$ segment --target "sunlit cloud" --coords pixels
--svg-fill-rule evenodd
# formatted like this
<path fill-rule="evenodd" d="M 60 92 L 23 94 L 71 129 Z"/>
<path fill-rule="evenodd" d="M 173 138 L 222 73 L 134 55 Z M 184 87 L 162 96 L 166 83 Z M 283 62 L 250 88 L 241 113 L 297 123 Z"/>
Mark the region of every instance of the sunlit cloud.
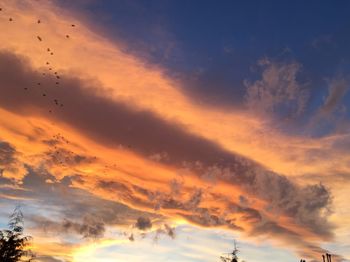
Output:
<path fill-rule="evenodd" d="M 0 88 L 0 162 L 1 176 L 0 197 L 10 203 L 20 201 L 41 210 L 42 214 L 29 216 L 32 232 L 39 235 L 33 248 L 47 261 L 61 258 L 70 261 L 81 261 L 113 246 L 130 246 L 137 242 L 138 237 L 158 233 L 176 240 L 176 226 L 179 222 L 201 229 L 207 228 L 238 232 L 243 239 L 255 242 L 270 238 L 279 248 L 287 247 L 305 257 L 315 259 L 327 249 L 321 247 L 324 241 L 333 241 L 336 226 L 343 224 L 342 231 L 348 229 L 350 224 L 336 216 L 344 206 L 345 193 L 336 190 L 340 187 L 335 181 L 349 181 L 350 168 L 346 145 L 350 144 L 350 135 L 335 131 L 322 137 L 287 133 L 282 128 L 283 121 L 302 115 L 308 102 L 306 86 L 296 78 L 302 67 L 298 62 L 280 63 L 266 58 L 257 62 L 263 70 L 259 80 L 246 82 L 246 107 L 229 109 L 194 103 L 192 97 L 185 94 L 176 79 L 167 76 L 164 69 L 134 55 L 125 52 L 122 43 L 102 37 L 77 18 L 78 14 L 70 13 L 49 1 L 3 1 L 3 11 L 0 20 L 0 30 L 7 33 L 0 42 L 0 74 L 2 78 Z M 348 81 L 341 78 L 329 82 L 329 94 L 306 128 L 313 128 L 321 117 L 337 109 L 346 93 Z M 52 232 L 71 237 L 72 243 L 62 242 L 60 238 L 47 244 L 39 242 Z M 120 238 L 106 237 L 111 228 L 119 230 Z M 127 255 L 120 255 L 119 259 L 126 259 Z M 110 261 L 108 257 L 97 261 Z"/>

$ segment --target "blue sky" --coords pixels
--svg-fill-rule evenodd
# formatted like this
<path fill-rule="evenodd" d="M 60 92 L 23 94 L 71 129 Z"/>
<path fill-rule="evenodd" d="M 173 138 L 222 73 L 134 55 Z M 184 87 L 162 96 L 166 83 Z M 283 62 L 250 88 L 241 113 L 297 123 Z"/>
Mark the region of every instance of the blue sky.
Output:
<path fill-rule="evenodd" d="M 259 79 L 261 71 L 257 64 L 260 59 L 267 58 L 280 63 L 298 63 L 301 67 L 296 76 L 299 83 L 303 84 L 309 95 L 309 101 L 302 116 L 297 119 L 299 127 L 295 132 L 303 132 L 317 110 L 323 103 L 328 94 L 328 80 L 338 77 L 346 77 L 350 69 L 350 53 L 348 49 L 350 38 L 348 14 L 350 10 L 350 3 L 341 0 L 335 4 L 331 1 L 295 1 L 291 2 L 285 1 L 222 1 L 218 3 L 214 1 L 192 1 L 185 3 L 177 1 L 105 1 L 92 1 L 72 3 L 68 1 L 58 2 L 66 8 L 77 10 L 90 17 L 93 25 L 101 29 L 108 38 L 124 42 L 125 51 L 138 56 L 148 63 L 160 66 L 171 77 L 179 81 L 181 87 L 195 102 L 224 107 L 244 107 L 245 81 Z M 328 134 L 333 130 L 333 125 L 324 123 L 315 130 L 309 131 L 309 135 L 316 136 Z M 346 105 L 350 98 L 346 94 L 342 99 Z M 344 113 L 348 118 L 349 112 Z"/>
<path fill-rule="evenodd" d="M 243 80 L 258 77 L 251 69 L 260 58 L 267 57 L 280 61 L 296 61 L 304 67 L 299 78 L 307 83 L 316 97 L 327 94 L 325 78 L 332 78 L 336 75 L 348 73 L 350 56 L 348 48 L 349 44 L 349 18 L 350 4 L 345 1 L 334 2 L 330 1 L 269 1 L 265 2 L 257 1 L 203 1 L 199 2 L 193 1 L 185 3 L 177 1 L 105 1 L 90 1 L 84 4 L 66 1 L 64 5 L 87 13 L 98 26 L 103 27 L 109 37 L 125 41 L 127 50 L 135 54 L 143 53 L 151 64 L 159 64 L 171 74 L 184 81 L 183 86 L 186 91 L 193 91 L 210 102 L 224 102 L 231 106 L 237 103 L 237 96 L 241 98 L 244 93 Z"/>

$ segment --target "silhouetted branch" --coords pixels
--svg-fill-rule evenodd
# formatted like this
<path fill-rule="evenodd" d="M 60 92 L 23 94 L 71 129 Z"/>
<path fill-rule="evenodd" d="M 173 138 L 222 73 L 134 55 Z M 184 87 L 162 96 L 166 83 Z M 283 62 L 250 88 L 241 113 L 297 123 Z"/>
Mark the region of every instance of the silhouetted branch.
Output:
<path fill-rule="evenodd" d="M 24 227 L 23 218 L 24 218 L 19 206 L 17 206 L 14 211 L 10 216 L 9 224 L 8 225 L 9 229 L 5 229 L 0 231 L 0 262 L 15 262 L 24 261 L 28 262 L 33 261 L 35 256 L 32 251 L 26 248 L 32 237 L 23 235 Z"/>

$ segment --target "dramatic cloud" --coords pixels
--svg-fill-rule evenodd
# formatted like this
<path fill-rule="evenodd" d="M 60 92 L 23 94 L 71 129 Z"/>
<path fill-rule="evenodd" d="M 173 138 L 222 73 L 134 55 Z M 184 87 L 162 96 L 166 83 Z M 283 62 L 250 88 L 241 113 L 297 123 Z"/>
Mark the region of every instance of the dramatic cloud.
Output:
<path fill-rule="evenodd" d="M 52 231 L 58 233 L 73 233 L 78 234 L 86 238 L 98 238 L 103 237 L 105 231 L 105 227 L 104 222 L 96 221 L 94 217 L 85 216 L 82 220 L 82 222 L 76 222 L 66 219 L 61 222 L 52 221 L 43 217 L 38 217 L 34 216 L 30 219 L 35 225 L 35 227 L 43 229 L 45 232 Z"/>
<path fill-rule="evenodd" d="M 336 232 L 331 212 L 338 212 L 333 201 L 338 192 L 328 184 L 318 183 L 330 175 L 346 177 L 350 170 L 346 144 L 350 141 L 347 135 L 337 134 L 319 138 L 291 135 L 284 130 L 275 130 L 282 119 L 300 116 L 306 108 L 307 96 L 304 84 L 297 78 L 302 65 L 296 62 L 277 62 L 267 59 L 260 60 L 261 79 L 245 82 L 247 111 L 239 106 L 231 110 L 194 104 L 192 99 L 184 94 L 176 81 L 165 76 L 162 68 L 153 67 L 142 60 L 125 53 L 121 45 L 102 38 L 78 21 L 72 20 L 75 26 L 71 26 L 67 15 L 51 3 L 26 2 L 25 10 L 20 2 L 8 2 L 6 12 L 16 14 L 11 25 L 0 23 L 0 29 L 8 32 L 7 39 L 0 42 L 0 139 L 0 168 L 8 166 L 24 167 L 25 171 L 12 173 L 5 170 L 0 178 L 0 197 L 10 204 L 20 199 L 39 210 L 40 214 L 29 214 L 32 231 L 42 234 L 41 225 L 50 233 L 82 237 L 83 241 L 93 238 L 103 245 L 112 230 L 119 227 L 128 243 L 138 241 L 137 234 L 166 234 L 174 239 L 177 223 L 190 223 L 199 227 L 220 228 L 256 239 L 265 236 L 310 258 L 318 257 L 323 240 L 330 241 Z M 339 79 L 330 84 L 329 95 L 320 111 L 331 113 L 337 109 L 347 90 L 346 81 Z M 68 242 L 67 253 L 76 252 L 77 247 Z M 56 258 L 51 250 L 41 255 Z M 53 55 L 46 53 L 47 47 L 55 51 Z M 39 28 L 36 22 L 38 17 L 43 17 Z"/>
<path fill-rule="evenodd" d="M 139 217 L 137 220 L 136 224 L 135 225 L 138 229 L 142 230 L 146 230 L 152 228 L 152 224 L 151 220 L 147 217 Z"/>
<path fill-rule="evenodd" d="M 16 150 L 7 142 L 0 141 L 0 170 L 1 170 L 6 167 L 11 165 L 12 164 L 16 161 L 15 156 Z"/>
<path fill-rule="evenodd" d="M 307 101 L 307 96 L 306 91 L 302 85 L 297 80 L 297 75 L 300 69 L 301 65 L 295 62 L 291 63 L 278 63 L 266 58 L 259 61 L 258 65 L 263 68 L 262 79 L 258 80 L 253 83 L 246 81 L 245 84 L 247 88 L 246 101 L 248 107 L 256 112 L 282 114 L 282 117 L 290 118 L 296 115 L 300 115 L 303 111 Z"/>
<path fill-rule="evenodd" d="M 116 181 L 100 180 L 97 185 L 102 191 L 111 193 L 132 204 L 147 207 L 153 202 L 157 210 L 161 209 L 176 213 L 194 223 L 204 226 L 225 226 L 237 230 L 244 230 L 242 223 L 260 223 L 262 212 L 279 214 L 293 220 L 298 227 L 303 227 L 322 238 L 329 239 L 332 227 L 327 221 L 327 210 L 330 204 L 329 192 L 322 186 L 299 187 L 285 177 L 269 171 L 250 160 L 227 151 L 212 142 L 189 133 L 181 125 L 169 123 L 148 112 L 133 109 L 122 103 L 118 103 L 99 96 L 91 85 L 80 79 L 66 75 L 57 88 L 50 78 L 42 77 L 39 72 L 33 71 L 25 60 L 9 53 L 1 53 L 0 74 L 5 76 L 0 90 L 5 95 L 0 98 L 0 106 L 17 113 L 28 115 L 48 117 L 60 122 L 62 121 L 88 135 L 104 144 L 126 147 L 146 157 L 159 152 L 167 152 L 167 158 L 157 159 L 157 162 L 186 168 L 208 181 L 219 181 L 238 186 L 244 191 L 267 203 L 265 210 L 244 209 L 240 207 L 230 210 L 234 214 L 241 214 L 240 223 L 222 214 L 223 210 L 217 211 L 214 207 L 204 208 L 202 189 L 198 188 L 184 200 L 182 195 L 177 200 L 172 196 L 151 191 L 144 196 L 148 198 L 144 204 L 125 184 Z M 69 144 L 68 140 L 54 138 L 43 142 L 54 149 L 50 152 L 45 152 L 48 164 L 73 166 L 81 164 L 92 164 L 97 161 L 95 157 L 85 156 L 64 149 L 63 144 Z M 102 224 L 72 223 L 66 228 L 87 236 L 93 235 L 98 236 L 105 230 Z M 30 172 L 23 180 L 24 185 L 33 187 L 47 183 Z M 152 224 L 141 217 L 136 224 L 139 229 L 144 230 L 150 228 Z M 57 181 L 52 174 L 44 174 L 46 180 Z M 297 87 L 291 85 L 291 98 L 295 95 L 293 90 Z M 229 205 L 236 205 L 236 202 L 222 200 Z M 64 106 L 57 106 L 55 99 L 62 102 Z M 172 183 L 172 191 L 178 191 L 177 186 Z M 145 188 L 140 188 L 139 193 L 145 192 Z M 65 213 L 73 212 L 66 208 Z M 27 85 L 33 81 L 32 87 Z M 207 180 L 210 172 L 211 179 Z"/>
<path fill-rule="evenodd" d="M 35 215 L 31 216 L 30 220 L 39 228 L 50 230 L 57 232 L 74 232 L 82 235 L 85 237 L 98 237 L 102 236 L 105 230 L 105 225 L 116 225 L 127 226 L 132 225 L 134 219 L 135 219 L 145 212 L 143 212 L 132 209 L 123 204 L 112 201 L 105 200 L 97 197 L 85 191 L 71 187 L 71 184 L 66 181 L 75 179 L 74 175 L 72 178 L 65 177 L 60 181 L 56 180 L 54 176 L 42 169 L 35 170 L 27 166 L 27 173 L 20 184 L 23 190 L 18 190 L 14 188 L 1 188 L 0 192 L 9 194 L 12 193 L 32 201 L 40 201 L 45 198 L 45 205 L 40 205 L 44 210 L 49 208 L 49 206 L 57 208 L 59 212 L 57 217 L 58 221 Z M 160 217 L 153 214 L 144 213 L 152 217 Z"/>
<path fill-rule="evenodd" d="M 151 155 L 160 152 L 166 152 L 171 156 L 169 162 L 195 161 L 216 162 L 222 160 L 227 162 L 232 156 L 211 142 L 186 132 L 176 124 L 171 124 L 157 117 L 152 113 L 133 109 L 123 103 L 118 103 L 99 96 L 94 91 L 93 86 L 76 78 L 67 76 L 60 82 L 60 86 L 56 87 L 53 81 L 41 76 L 39 72 L 32 71 L 22 59 L 9 53 L 2 53 L 0 61 L 0 74 L 6 76 L 0 88 L 3 95 L 0 99 L 1 106 L 19 113 L 29 115 L 42 114 L 57 120 L 62 120 L 104 143 L 130 148 L 146 155 Z M 54 105 L 55 98 L 63 102 L 63 107 Z M 37 86 L 36 82 L 40 82 L 40 86 Z M 27 85 L 33 83 L 31 87 Z M 163 159 L 165 162 L 168 158 Z"/>
<path fill-rule="evenodd" d="M 325 114 L 329 114 L 333 112 L 339 104 L 345 95 L 349 88 L 349 83 L 347 79 L 340 77 L 330 80 L 329 83 L 329 93 L 325 100 L 324 104 L 321 109 L 321 112 Z"/>

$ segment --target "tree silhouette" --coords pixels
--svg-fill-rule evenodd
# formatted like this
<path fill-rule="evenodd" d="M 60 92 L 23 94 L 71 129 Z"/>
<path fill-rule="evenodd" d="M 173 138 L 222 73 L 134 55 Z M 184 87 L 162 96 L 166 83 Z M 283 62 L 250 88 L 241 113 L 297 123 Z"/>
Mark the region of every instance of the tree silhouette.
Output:
<path fill-rule="evenodd" d="M 238 262 L 239 260 L 237 254 L 240 251 L 237 249 L 236 242 L 235 240 L 234 242 L 234 248 L 232 252 L 228 253 L 227 253 L 224 255 L 220 256 L 221 261 L 224 262 Z M 241 261 L 244 262 L 246 261 Z"/>
<path fill-rule="evenodd" d="M 0 230 L 0 262 L 15 262 L 24 261 L 29 262 L 34 260 L 34 254 L 30 250 L 26 249 L 26 247 L 31 239 L 31 237 L 23 235 L 24 228 L 23 215 L 21 211 L 18 205 L 10 216 L 9 224 L 8 225 L 9 229 Z"/>

